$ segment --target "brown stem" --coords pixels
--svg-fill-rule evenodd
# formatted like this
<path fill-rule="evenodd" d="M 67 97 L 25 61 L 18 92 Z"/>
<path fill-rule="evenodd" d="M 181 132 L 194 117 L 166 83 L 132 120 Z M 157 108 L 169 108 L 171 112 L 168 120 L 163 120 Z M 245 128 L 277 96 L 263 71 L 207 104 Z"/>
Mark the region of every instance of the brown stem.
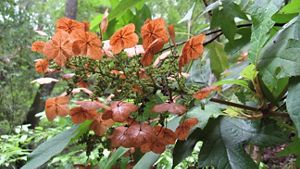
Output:
<path fill-rule="evenodd" d="M 204 42 L 204 46 L 210 43 L 214 40 L 216 39 L 223 34 L 221 29 L 216 29 L 218 30 L 215 30 L 205 33 L 206 36 L 217 33 L 221 32 L 220 34 L 216 35 L 217 36 L 213 38 L 205 43 Z M 246 24 L 242 24 L 235 26 L 238 28 L 248 27 L 252 26 L 252 23 L 244 23 Z M 163 49 L 161 52 L 165 51 L 171 48 L 175 47 L 175 45 L 172 45 L 168 47 Z M 184 41 L 182 42 L 176 43 L 176 46 L 179 46 L 184 44 L 188 41 Z M 286 23 L 275 23 L 274 26 L 282 26 Z"/>
<path fill-rule="evenodd" d="M 289 117 L 289 114 L 284 112 L 266 112 L 262 115 L 265 117 L 270 117 L 268 116 L 277 117 Z"/>
<path fill-rule="evenodd" d="M 213 102 L 222 104 L 227 105 L 234 107 L 235 107 L 248 110 L 258 112 L 262 110 L 258 108 L 245 105 L 243 105 L 227 101 L 218 99 L 216 98 L 211 98 L 210 101 Z M 264 117 L 271 117 L 269 116 L 276 117 L 289 117 L 289 114 L 288 114 L 284 112 L 275 112 L 269 111 L 271 112 L 265 111 L 264 110 L 263 116 L 259 116 L 259 118 Z M 254 118 L 252 119 L 256 119 L 258 118 Z"/>
<path fill-rule="evenodd" d="M 211 98 L 210 101 L 213 102 L 222 104 L 231 106 L 239 108 L 248 110 L 253 111 L 260 111 L 260 109 L 258 108 L 245 105 L 240 104 L 227 101 L 215 98 Z"/>
<path fill-rule="evenodd" d="M 212 42 L 222 35 L 223 33 L 222 32 L 218 34 L 211 39 L 203 43 L 204 47 L 205 46 Z M 160 51 L 163 52 L 172 48 L 176 46 L 179 46 L 184 44 L 188 41 L 184 41 L 182 42 L 176 43 L 176 45 L 172 45 L 165 48 Z"/>

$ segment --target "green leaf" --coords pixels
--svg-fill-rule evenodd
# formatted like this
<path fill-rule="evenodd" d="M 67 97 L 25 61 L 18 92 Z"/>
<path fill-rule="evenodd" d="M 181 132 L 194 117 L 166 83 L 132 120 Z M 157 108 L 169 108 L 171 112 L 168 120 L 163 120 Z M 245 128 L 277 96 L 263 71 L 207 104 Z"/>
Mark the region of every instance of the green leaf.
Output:
<path fill-rule="evenodd" d="M 272 16 L 272 20 L 276 22 L 277 23 L 286 23 L 290 21 L 292 19 L 298 15 L 297 13 L 289 14 L 282 14 L 278 13 Z"/>
<path fill-rule="evenodd" d="M 177 141 L 173 151 L 173 168 L 188 156 L 190 155 L 193 150 L 194 147 L 201 137 L 199 130 L 204 129 L 207 123 L 210 118 L 216 118 L 221 115 L 223 114 L 220 109 L 220 105 L 215 103 L 209 103 L 206 105 L 204 111 L 200 106 L 196 106 L 186 113 L 188 117 L 193 117 L 198 119 L 198 124 L 196 125 L 197 129 L 195 129 L 185 141 L 181 141 L 179 140 Z"/>
<path fill-rule="evenodd" d="M 300 11 L 300 1 L 298 0 L 293 0 L 285 6 L 276 14 L 271 18 L 277 23 L 286 23 L 290 21 L 290 20 L 298 15 Z"/>
<path fill-rule="evenodd" d="M 234 79 L 224 79 L 226 80 L 221 80 L 214 83 L 211 85 L 217 86 L 221 86 L 226 84 L 237 85 L 241 86 L 245 88 L 249 89 L 248 82 L 244 80 Z"/>
<path fill-rule="evenodd" d="M 78 131 L 76 135 L 71 139 L 71 141 L 75 141 L 80 138 L 83 134 L 87 133 L 90 129 L 90 125 L 92 124 L 92 120 L 87 120 L 85 121 L 79 125 L 78 129 L 76 130 Z"/>
<path fill-rule="evenodd" d="M 247 60 L 245 61 L 235 64 L 228 69 L 224 72 L 223 73 L 222 75 L 224 76 L 224 79 L 236 79 L 240 78 L 240 73 L 243 69 L 249 65 L 249 63 Z"/>
<path fill-rule="evenodd" d="M 300 99 L 299 101 L 300 93 L 300 77 L 298 76 L 299 77 L 294 77 L 290 79 L 290 81 L 288 89 L 288 93 L 286 101 L 286 105 L 288 113 L 289 113 L 290 117 L 294 123 L 296 127 L 298 132 L 298 136 L 300 136 Z"/>
<path fill-rule="evenodd" d="M 173 164 L 172 168 L 176 167 L 179 163 L 191 154 L 197 142 L 201 139 L 202 135 L 200 134 L 202 130 L 199 128 L 198 128 L 192 132 L 187 139 L 188 140 L 183 141 L 179 140 L 177 141 L 175 147 L 174 147 L 172 156 L 173 158 Z"/>
<path fill-rule="evenodd" d="M 190 21 L 192 18 L 193 11 L 194 11 L 195 4 L 194 2 L 191 8 L 190 8 L 186 14 L 178 23 L 179 24 L 183 22 Z"/>
<path fill-rule="evenodd" d="M 278 80 L 283 78 L 300 75 L 300 61 L 299 57 L 294 57 L 299 54 L 300 50 L 300 42 L 299 44 L 300 34 L 299 30 L 300 28 L 300 17 L 298 16 L 292 20 L 287 24 L 271 39 L 269 41 L 266 45 L 262 50 L 257 64 L 257 68 L 260 73 L 265 84 L 271 92 L 278 88 L 277 84 Z"/>
<path fill-rule="evenodd" d="M 95 16 L 90 23 L 90 30 L 94 32 L 99 32 L 100 30 L 99 29 L 99 25 L 102 19 L 103 15 L 104 14 L 100 14 L 96 16 Z"/>
<path fill-rule="evenodd" d="M 252 30 L 250 46 L 249 55 L 249 59 L 251 63 L 256 64 L 259 56 L 261 52 L 261 50 L 269 38 L 270 36 L 269 32 L 275 23 L 271 18 L 281 7 L 283 4 L 283 0 L 255 0 L 255 1 L 247 10 L 247 11 L 251 16 L 253 25 L 252 26 Z"/>
<path fill-rule="evenodd" d="M 113 165 L 117 162 L 117 160 L 123 156 L 128 150 L 128 148 L 120 147 L 116 150 L 116 151 L 112 153 L 112 154 L 104 166 L 103 169 L 111 169 Z"/>
<path fill-rule="evenodd" d="M 144 4 L 142 8 L 143 9 L 137 10 L 136 9 L 136 13 L 132 21 L 135 24 L 136 28 L 136 32 L 140 32 L 140 30 L 143 25 L 145 20 L 149 18 L 151 18 L 151 11 L 149 7 L 145 4 Z"/>
<path fill-rule="evenodd" d="M 216 28 L 214 27 L 220 26 L 221 29 L 225 36 L 229 41 L 233 41 L 235 37 L 235 35 L 237 28 L 234 19 L 236 17 L 243 19 L 248 20 L 247 16 L 245 14 L 240 8 L 237 4 L 230 0 L 223 0 L 222 3 L 222 9 L 221 7 L 218 11 L 216 8 L 213 12 L 212 20 L 211 24 L 211 28 Z"/>
<path fill-rule="evenodd" d="M 292 0 L 292 1 L 282 8 L 279 12 L 280 13 L 284 13 L 288 14 L 295 13 L 299 13 L 300 11 L 300 1 L 298 0 Z"/>
<path fill-rule="evenodd" d="M 150 101 L 145 104 L 144 110 L 142 115 L 139 115 L 139 113 L 136 113 L 137 117 L 134 119 L 137 121 L 144 122 L 142 121 L 147 121 L 149 119 L 153 119 L 159 116 L 159 113 L 156 113 L 152 112 L 152 109 L 155 105 L 163 103 L 163 102 L 159 96 L 157 95 L 152 95 L 154 96 L 150 96 L 149 99 Z"/>
<path fill-rule="evenodd" d="M 199 157 L 199 167 L 213 166 L 217 168 L 228 169 L 251 169 L 258 168 L 257 164 L 253 161 L 249 155 L 245 152 L 244 147 L 247 144 L 252 144 L 263 147 L 270 146 L 282 143 L 287 140 L 287 135 L 274 121 L 266 119 L 260 120 L 245 120 L 233 118 L 224 117 L 216 119 L 211 119 L 208 123 L 204 130 L 198 134 L 202 135 L 203 145 L 200 152 Z"/>
<path fill-rule="evenodd" d="M 255 65 L 251 64 L 245 68 L 241 73 L 241 76 L 246 79 L 248 80 L 252 80 L 250 81 L 254 80 L 257 75 L 258 71 L 257 73 Z"/>
<path fill-rule="evenodd" d="M 63 150 L 68 144 L 73 137 L 76 136 L 79 125 L 76 125 L 71 128 L 51 138 L 40 145 L 28 156 L 31 158 L 21 169 L 34 169 L 39 167 L 45 163 L 54 156 L 58 154 L 63 151 Z"/>
<path fill-rule="evenodd" d="M 201 62 L 201 60 L 200 59 L 193 61 L 191 68 L 189 72 L 190 76 L 188 78 L 186 83 L 189 84 L 197 84 L 200 86 L 198 87 L 206 86 L 208 84 L 211 73 L 211 69 L 209 61 L 207 59 Z"/>
<path fill-rule="evenodd" d="M 247 27 L 243 28 L 239 28 L 236 33 L 240 35 L 241 36 L 240 38 L 236 38 L 232 41 L 230 41 L 225 45 L 225 49 L 224 49 L 227 54 L 228 52 L 228 55 L 233 55 L 233 56 L 237 55 L 240 56 L 240 51 L 250 42 L 251 34 L 251 29 L 250 27 Z"/>
<path fill-rule="evenodd" d="M 108 17 L 109 21 L 113 20 L 113 19 L 123 15 L 127 10 L 133 7 L 141 1 L 143 0 L 123 0 L 118 3 L 118 5 L 114 8 L 113 8 Z"/>
<path fill-rule="evenodd" d="M 205 105 L 204 109 L 202 109 L 202 106 L 196 106 L 191 109 L 187 112 L 187 117 L 192 118 L 197 118 L 198 120 L 198 124 L 194 127 L 197 127 L 203 129 L 206 125 L 209 119 L 212 118 L 216 118 L 221 115 L 223 115 L 222 111 L 219 109 L 221 108 L 220 104 L 216 104 L 216 103 L 209 102 L 209 103 Z"/>
<path fill-rule="evenodd" d="M 284 150 L 278 153 L 278 155 L 279 157 L 288 156 L 292 154 L 296 155 L 297 156 L 296 161 L 295 163 L 298 168 L 300 168 L 300 138 L 295 138 Z"/>
<path fill-rule="evenodd" d="M 204 11 L 202 12 L 200 16 L 202 16 L 204 14 L 217 8 L 221 5 L 222 5 L 222 4 L 221 0 L 217 0 L 217 1 L 212 3 L 206 7 Z"/>
<path fill-rule="evenodd" d="M 216 77 L 219 78 L 221 73 L 229 67 L 227 54 L 226 54 L 224 50 L 224 46 L 220 43 L 216 42 L 213 42 L 207 46 L 209 50 L 208 56 L 209 56 L 211 62 L 211 68 Z"/>
<path fill-rule="evenodd" d="M 281 97 L 285 94 L 289 80 L 289 78 L 275 79 L 273 86 L 271 86 L 271 88 L 266 86 L 261 77 L 262 76 L 258 76 L 259 78 L 259 83 L 263 93 L 264 97 L 273 103 L 273 104 L 278 105 L 278 103 L 281 99 Z"/>

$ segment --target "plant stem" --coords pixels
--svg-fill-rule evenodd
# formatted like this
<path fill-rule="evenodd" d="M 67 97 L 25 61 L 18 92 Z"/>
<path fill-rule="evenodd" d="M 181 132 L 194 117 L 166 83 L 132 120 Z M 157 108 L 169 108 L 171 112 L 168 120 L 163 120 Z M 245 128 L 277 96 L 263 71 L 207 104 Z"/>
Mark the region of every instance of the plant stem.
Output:
<path fill-rule="evenodd" d="M 221 32 L 219 33 L 221 34 L 215 35 L 217 36 L 211 39 L 205 43 L 204 42 L 204 46 L 210 43 L 216 39 L 223 34 L 221 29 L 216 29 L 218 30 L 215 30 L 205 33 L 206 36 L 209 35 L 217 33 Z M 237 28 L 249 27 L 252 26 L 252 23 L 247 23 L 243 24 L 237 25 Z M 162 52 L 174 47 L 173 45 L 172 45 L 168 47 L 163 49 L 162 49 L 161 53 Z M 185 41 L 181 42 L 175 44 L 178 46 L 185 44 L 188 41 Z M 286 23 L 275 23 L 274 26 L 282 26 Z"/>
<path fill-rule="evenodd" d="M 222 104 L 231 106 L 244 109 L 252 111 L 258 111 L 261 109 L 258 109 L 258 108 L 245 105 L 240 104 L 227 101 L 215 98 L 211 98 L 210 101 L 213 102 Z"/>

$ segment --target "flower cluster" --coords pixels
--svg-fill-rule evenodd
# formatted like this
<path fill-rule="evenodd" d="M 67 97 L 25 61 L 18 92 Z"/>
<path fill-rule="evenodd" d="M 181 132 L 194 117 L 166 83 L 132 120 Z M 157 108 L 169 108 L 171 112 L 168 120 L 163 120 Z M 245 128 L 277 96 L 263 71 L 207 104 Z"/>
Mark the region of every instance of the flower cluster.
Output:
<path fill-rule="evenodd" d="M 184 66 L 201 56 L 204 50 L 203 45 L 206 36 L 202 34 L 190 38 L 185 44 L 179 57 L 175 51 L 168 51 L 156 57 L 169 41 L 171 49 L 176 47 L 174 26 L 169 25 L 161 18 L 146 21 L 141 29 L 142 45 L 138 45 L 139 37 L 135 32 L 135 24 L 129 24 L 116 31 L 109 40 L 103 41 L 100 35 L 89 31 L 89 24 L 80 22 L 66 18 L 60 18 L 56 24 L 56 32 L 48 42 L 37 41 L 32 44 L 32 50 L 45 55 L 43 59 L 36 60 L 35 67 L 38 73 L 68 70 L 74 73 L 62 75 L 62 79 L 67 81 L 69 85 L 66 93 L 56 97 L 47 99 L 45 107 L 46 115 L 50 121 L 59 116 L 70 116 L 73 123 L 80 124 L 88 120 L 92 121 L 90 128 L 99 136 L 107 136 L 113 148 L 121 146 L 139 148 L 143 152 L 152 151 L 156 153 L 162 153 L 168 144 L 174 144 L 177 139 L 184 140 L 188 137 L 190 129 L 198 123 L 198 119 L 184 117 L 177 129 L 173 131 L 165 126 L 166 119 L 171 116 L 185 116 L 188 109 L 183 100 L 185 92 L 183 81 L 185 77 L 182 71 Z M 80 92 L 85 93 L 89 98 L 70 104 L 71 97 Z M 105 33 L 107 26 L 107 17 L 101 23 L 101 34 Z M 152 98 L 159 95 L 163 96 L 154 102 Z M 200 97 L 198 92 L 194 97 Z M 205 92 L 205 96 L 210 94 Z"/>

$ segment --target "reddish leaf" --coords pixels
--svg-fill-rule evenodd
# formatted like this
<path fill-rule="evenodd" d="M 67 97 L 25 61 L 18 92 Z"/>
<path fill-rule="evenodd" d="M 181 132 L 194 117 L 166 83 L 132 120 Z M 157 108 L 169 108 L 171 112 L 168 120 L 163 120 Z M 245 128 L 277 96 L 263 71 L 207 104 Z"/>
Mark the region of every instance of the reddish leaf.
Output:
<path fill-rule="evenodd" d="M 60 96 L 58 97 L 50 98 L 46 100 L 45 107 L 46 115 L 47 119 L 51 121 L 57 116 L 66 116 L 69 112 L 68 104 L 69 102 L 69 97 L 67 96 Z"/>

